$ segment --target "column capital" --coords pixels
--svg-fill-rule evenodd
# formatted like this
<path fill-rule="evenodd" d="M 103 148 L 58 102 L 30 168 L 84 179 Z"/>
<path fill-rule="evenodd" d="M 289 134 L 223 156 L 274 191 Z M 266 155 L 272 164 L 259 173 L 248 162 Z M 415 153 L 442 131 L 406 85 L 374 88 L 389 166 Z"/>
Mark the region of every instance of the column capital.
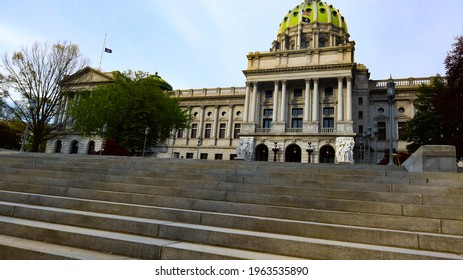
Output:
<path fill-rule="evenodd" d="M 312 78 L 314 82 L 318 82 L 320 78 L 316 77 Z"/>
<path fill-rule="evenodd" d="M 248 81 L 246 81 L 245 84 L 246 86 L 250 86 L 252 82 Z"/>
<path fill-rule="evenodd" d="M 345 77 L 347 81 L 352 81 L 352 76 L 347 76 Z"/>
<path fill-rule="evenodd" d="M 279 85 L 280 81 L 279 80 L 275 80 L 274 83 L 274 85 Z"/>
<path fill-rule="evenodd" d="M 282 85 L 283 84 L 286 84 L 287 82 L 286 78 L 285 80 L 281 80 Z"/>
<path fill-rule="evenodd" d="M 312 81 L 312 78 L 306 78 L 304 79 L 306 83 L 308 83 Z"/>
<path fill-rule="evenodd" d="M 338 78 L 337 76 L 338 82 L 345 80 L 344 79 L 344 77 L 343 76 L 339 76 Z"/>

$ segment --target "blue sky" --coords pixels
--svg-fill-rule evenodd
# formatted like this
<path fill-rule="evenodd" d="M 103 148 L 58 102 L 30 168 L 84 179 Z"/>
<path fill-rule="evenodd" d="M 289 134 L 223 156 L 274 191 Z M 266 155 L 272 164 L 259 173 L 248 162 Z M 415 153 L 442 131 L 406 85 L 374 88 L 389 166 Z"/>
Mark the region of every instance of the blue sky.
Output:
<path fill-rule="evenodd" d="M 35 41 L 45 42 L 70 41 L 79 45 L 83 54 L 91 60 L 91 66 L 98 67 L 105 33 L 108 34 L 106 46 L 112 49 L 114 53 L 104 55 L 102 67 L 104 71 L 131 69 L 158 73 L 176 89 L 227 87 L 232 86 L 244 86 L 245 76 L 241 73 L 247 66 L 246 53 L 258 51 L 268 51 L 276 37 L 279 24 L 287 12 L 302 1 L 290 0 L 138 0 L 124 1 L 92 0 L 0 0 L 0 54 L 10 54 L 24 46 L 29 46 Z M 453 42 L 455 36 L 463 34 L 463 0 L 388 0 L 332 0 L 327 2 L 333 4 L 346 19 L 351 37 L 356 43 L 356 62 L 364 64 L 370 69 L 372 79 L 387 79 L 391 73 L 395 78 L 421 77 L 445 73 L 443 61 Z"/>

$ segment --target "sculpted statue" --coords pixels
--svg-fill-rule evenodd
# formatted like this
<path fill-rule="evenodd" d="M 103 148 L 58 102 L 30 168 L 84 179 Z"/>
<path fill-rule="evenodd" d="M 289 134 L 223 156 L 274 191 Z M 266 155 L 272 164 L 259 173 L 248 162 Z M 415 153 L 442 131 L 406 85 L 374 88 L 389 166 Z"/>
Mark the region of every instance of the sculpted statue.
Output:
<path fill-rule="evenodd" d="M 240 139 L 240 143 L 237 149 L 237 158 L 239 159 L 243 159 L 247 161 L 249 161 L 253 160 L 254 150 L 254 138 L 252 137 L 243 137 L 241 138 Z"/>
<path fill-rule="evenodd" d="M 353 150 L 355 145 L 355 140 L 351 137 L 338 137 L 336 140 L 336 154 L 337 162 L 340 163 L 347 163 L 354 164 L 353 154 Z"/>

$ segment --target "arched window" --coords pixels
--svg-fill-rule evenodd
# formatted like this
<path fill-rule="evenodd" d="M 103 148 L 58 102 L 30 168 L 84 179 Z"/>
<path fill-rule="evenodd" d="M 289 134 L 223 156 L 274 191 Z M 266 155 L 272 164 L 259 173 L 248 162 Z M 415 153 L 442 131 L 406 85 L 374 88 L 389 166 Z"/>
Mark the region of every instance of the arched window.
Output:
<path fill-rule="evenodd" d="M 77 154 L 78 152 L 79 145 L 78 141 L 75 140 L 71 142 L 69 153 L 72 154 Z"/>
<path fill-rule="evenodd" d="M 264 144 L 261 144 L 256 147 L 255 158 L 256 161 L 268 161 L 269 151 L 268 147 Z"/>
<path fill-rule="evenodd" d="M 334 148 L 329 145 L 325 145 L 327 146 L 323 146 L 320 150 L 320 163 L 334 163 L 335 157 L 335 152 Z"/>
<path fill-rule="evenodd" d="M 54 153 L 61 153 L 62 146 L 62 142 L 61 140 L 57 140 L 55 143 Z"/>

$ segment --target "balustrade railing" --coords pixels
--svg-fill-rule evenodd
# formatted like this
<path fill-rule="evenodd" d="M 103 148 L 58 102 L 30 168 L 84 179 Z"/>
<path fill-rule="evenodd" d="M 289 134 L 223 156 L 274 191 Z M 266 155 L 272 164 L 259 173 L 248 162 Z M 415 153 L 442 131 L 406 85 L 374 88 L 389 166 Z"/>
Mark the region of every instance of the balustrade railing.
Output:
<path fill-rule="evenodd" d="M 424 78 L 418 78 L 398 79 L 393 79 L 394 82 L 397 88 L 404 87 L 418 87 L 423 84 L 427 85 L 431 84 L 432 78 L 433 77 L 426 77 Z M 375 89 L 382 88 L 386 89 L 387 87 L 388 79 L 384 80 L 376 80 L 370 81 L 370 88 L 371 88 Z"/>
<path fill-rule="evenodd" d="M 174 92 L 174 95 L 178 97 L 185 97 L 206 96 L 210 97 L 217 96 L 232 95 L 241 94 L 245 94 L 247 88 L 243 87 L 231 87 L 229 88 L 212 88 L 196 89 L 182 90 L 178 90 Z"/>

